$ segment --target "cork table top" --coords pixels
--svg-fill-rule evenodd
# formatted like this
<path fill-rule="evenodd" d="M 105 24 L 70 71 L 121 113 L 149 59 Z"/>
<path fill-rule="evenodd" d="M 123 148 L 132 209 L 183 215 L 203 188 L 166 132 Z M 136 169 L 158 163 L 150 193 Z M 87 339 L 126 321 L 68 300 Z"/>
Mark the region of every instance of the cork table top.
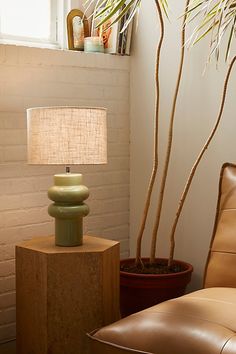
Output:
<path fill-rule="evenodd" d="M 120 242 L 105 239 L 91 236 L 83 236 L 83 245 L 79 246 L 71 247 L 63 247 L 55 245 L 55 236 L 44 236 L 42 237 L 36 237 L 30 240 L 25 241 L 17 245 L 16 247 L 20 247 L 48 254 L 59 253 L 73 253 L 102 252 L 113 246 L 117 245 Z"/>

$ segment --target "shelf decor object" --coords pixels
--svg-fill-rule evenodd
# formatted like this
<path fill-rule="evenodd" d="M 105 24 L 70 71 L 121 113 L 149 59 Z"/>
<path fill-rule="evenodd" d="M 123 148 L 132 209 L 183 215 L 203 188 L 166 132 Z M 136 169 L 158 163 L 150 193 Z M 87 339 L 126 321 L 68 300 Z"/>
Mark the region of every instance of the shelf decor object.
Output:
<path fill-rule="evenodd" d="M 107 139 L 106 116 L 106 108 L 73 107 L 42 107 L 27 109 L 27 130 L 28 152 L 28 164 L 56 164 L 66 165 L 66 173 L 58 174 L 54 175 L 54 185 L 48 190 L 48 196 L 53 202 L 48 209 L 49 215 L 55 218 L 55 244 L 58 246 L 78 246 L 83 244 L 83 217 L 89 213 L 89 207 L 83 202 L 89 197 L 89 191 L 87 187 L 82 184 L 82 174 L 76 173 L 70 173 L 70 165 L 79 164 L 79 165 L 90 164 L 103 164 L 107 163 Z"/>
<path fill-rule="evenodd" d="M 87 52 L 97 52 L 104 53 L 104 49 L 103 38 L 98 36 L 95 36 L 91 37 L 86 37 L 84 40 L 84 51 Z"/>
<path fill-rule="evenodd" d="M 83 51 L 84 49 L 84 43 L 85 37 L 88 37 L 90 32 L 89 29 L 89 24 L 87 18 L 83 12 L 77 9 L 73 9 L 68 13 L 67 18 L 67 31 L 68 45 L 68 49 L 73 50 Z"/>

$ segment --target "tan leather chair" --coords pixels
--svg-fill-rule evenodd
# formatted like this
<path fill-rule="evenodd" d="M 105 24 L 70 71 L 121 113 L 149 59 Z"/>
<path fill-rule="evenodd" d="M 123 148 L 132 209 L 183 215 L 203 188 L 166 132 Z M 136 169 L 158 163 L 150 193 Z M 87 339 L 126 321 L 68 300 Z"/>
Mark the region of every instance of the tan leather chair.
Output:
<path fill-rule="evenodd" d="M 204 277 L 204 289 L 192 293 L 179 298 L 167 301 L 127 317 L 115 323 L 101 329 L 90 335 L 91 354 L 126 354 L 130 353 L 157 354 L 236 354 L 236 166 L 231 164 L 225 164 L 222 168 L 220 182 L 218 203 L 214 230 Z"/>

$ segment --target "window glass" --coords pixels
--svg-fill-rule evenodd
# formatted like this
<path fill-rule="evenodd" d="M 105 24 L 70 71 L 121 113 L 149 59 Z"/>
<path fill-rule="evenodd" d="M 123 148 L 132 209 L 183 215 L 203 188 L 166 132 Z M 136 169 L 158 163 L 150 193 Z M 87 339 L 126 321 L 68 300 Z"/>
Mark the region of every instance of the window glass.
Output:
<path fill-rule="evenodd" d="M 0 0 L 0 39 L 5 40 L 28 41 L 42 42 L 54 44 L 57 44 L 58 40 L 58 20 L 59 4 L 62 8 L 63 1 L 55 0 Z"/>
<path fill-rule="evenodd" d="M 1 33 L 9 35 L 14 35 L 26 37 L 41 38 L 50 39 L 50 21 L 51 17 L 50 0 L 17 0 L 0 0 L 0 19 Z"/>

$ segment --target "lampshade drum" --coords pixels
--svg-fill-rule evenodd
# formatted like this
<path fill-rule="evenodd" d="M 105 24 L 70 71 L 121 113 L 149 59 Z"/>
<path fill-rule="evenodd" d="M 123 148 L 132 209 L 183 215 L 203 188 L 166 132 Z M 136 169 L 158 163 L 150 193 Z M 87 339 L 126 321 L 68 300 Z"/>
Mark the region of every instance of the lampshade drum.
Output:
<path fill-rule="evenodd" d="M 107 161 L 107 139 L 106 116 L 106 108 L 71 107 L 42 107 L 27 109 L 27 114 L 28 164 L 63 164 L 67 165 L 80 164 L 105 164 Z"/>
<path fill-rule="evenodd" d="M 61 164 L 65 165 L 84 164 L 105 164 L 107 161 L 107 138 L 106 115 L 106 109 L 102 108 L 72 107 L 43 107 L 39 108 L 31 108 L 27 110 L 28 156 L 28 163 L 33 164 Z M 53 176 L 55 185 L 49 189 L 48 196 L 53 202 L 48 209 L 49 215 L 55 218 L 55 244 L 58 246 L 80 246 L 83 242 L 83 217 L 89 213 L 89 207 L 83 202 L 88 198 L 89 194 L 88 188 L 82 184 L 82 174 L 66 173 Z"/>

